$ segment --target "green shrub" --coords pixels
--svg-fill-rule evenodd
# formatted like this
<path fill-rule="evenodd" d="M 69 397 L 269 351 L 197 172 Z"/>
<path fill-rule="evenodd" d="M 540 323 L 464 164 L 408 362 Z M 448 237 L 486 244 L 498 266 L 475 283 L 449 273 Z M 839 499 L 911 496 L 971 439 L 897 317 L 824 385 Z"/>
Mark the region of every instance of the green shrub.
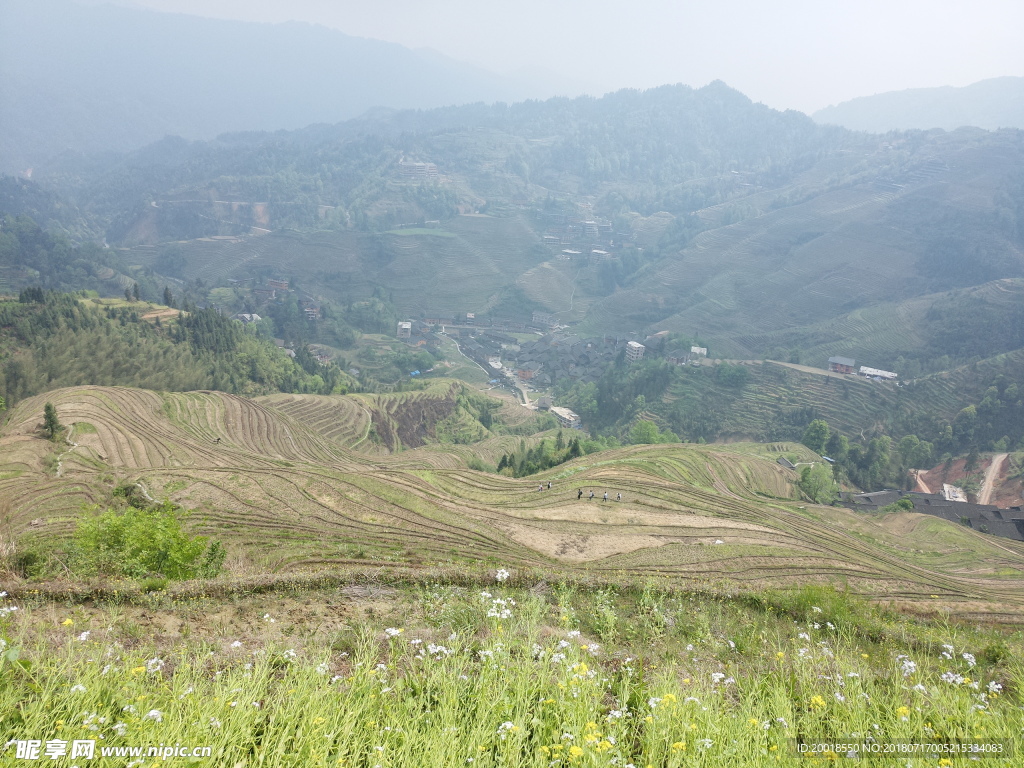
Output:
<path fill-rule="evenodd" d="M 108 509 L 99 513 L 98 508 L 78 524 L 74 537 L 74 545 L 71 558 L 74 569 L 84 575 L 98 574 L 127 576 L 137 578 L 160 575 L 168 579 L 208 578 L 219 573 L 226 553 L 219 542 L 207 543 L 206 537 L 188 535 L 182 527 L 179 508 L 166 501 L 160 505 L 144 509 L 129 507 L 123 511 Z"/>

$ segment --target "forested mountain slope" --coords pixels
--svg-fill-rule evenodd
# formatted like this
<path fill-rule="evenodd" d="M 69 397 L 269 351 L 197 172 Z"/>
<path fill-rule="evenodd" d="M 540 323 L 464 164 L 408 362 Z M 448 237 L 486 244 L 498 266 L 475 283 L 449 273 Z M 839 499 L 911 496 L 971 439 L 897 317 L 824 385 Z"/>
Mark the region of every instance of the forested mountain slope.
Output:
<path fill-rule="evenodd" d="M 949 131 L 964 126 L 973 126 L 992 130 L 999 128 L 1024 128 L 1024 77 L 1001 77 L 984 80 L 959 88 L 949 86 L 888 92 L 857 98 L 819 110 L 812 115 L 818 123 L 840 125 L 850 129 L 882 133 L 898 130 L 942 128 Z"/>

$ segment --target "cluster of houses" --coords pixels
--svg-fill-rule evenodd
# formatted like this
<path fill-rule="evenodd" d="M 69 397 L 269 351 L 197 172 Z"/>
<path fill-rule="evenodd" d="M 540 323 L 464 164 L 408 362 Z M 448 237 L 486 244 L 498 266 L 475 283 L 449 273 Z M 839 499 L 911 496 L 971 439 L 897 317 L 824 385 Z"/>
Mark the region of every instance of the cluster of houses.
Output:
<path fill-rule="evenodd" d="M 915 512 L 936 516 L 981 532 L 1017 540 L 1024 541 L 1024 510 L 1020 505 L 1003 510 L 995 506 L 968 503 L 961 494 L 951 493 L 948 488 L 942 493 L 927 493 L 912 491 L 889 490 L 857 494 L 844 492 L 840 496 L 840 503 L 850 509 L 862 511 L 875 511 L 906 497 L 913 502 Z"/>
<path fill-rule="evenodd" d="M 522 343 L 514 354 L 514 362 L 509 366 L 520 380 L 542 389 L 549 387 L 563 379 L 588 383 L 596 381 L 616 358 L 620 351 L 624 351 L 626 361 L 631 364 L 643 359 L 646 347 L 638 342 L 610 336 L 585 339 L 570 333 L 555 332 L 544 335 L 535 341 Z"/>
<path fill-rule="evenodd" d="M 261 285 L 252 285 L 249 291 L 254 303 L 260 306 L 264 306 L 273 301 L 279 301 L 287 294 L 292 292 L 297 293 L 299 306 L 304 315 L 310 320 L 317 321 L 321 319 L 321 304 L 311 296 L 300 290 L 292 289 L 287 279 L 270 278 Z M 238 313 L 232 317 L 246 324 L 259 321 L 261 317 L 254 313 Z M 253 283 L 253 279 L 229 279 L 229 284 L 236 288 L 245 289 Z"/>
<path fill-rule="evenodd" d="M 828 363 L 830 371 L 843 374 L 854 374 L 856 362 L 854 359 L 840 356 L 829 357 Z M 897 373 L 874 368 L 862 365 L 856 373 L 861 376 L 876 380 L 884 380 L 895 381 L 898 377 Z"/>

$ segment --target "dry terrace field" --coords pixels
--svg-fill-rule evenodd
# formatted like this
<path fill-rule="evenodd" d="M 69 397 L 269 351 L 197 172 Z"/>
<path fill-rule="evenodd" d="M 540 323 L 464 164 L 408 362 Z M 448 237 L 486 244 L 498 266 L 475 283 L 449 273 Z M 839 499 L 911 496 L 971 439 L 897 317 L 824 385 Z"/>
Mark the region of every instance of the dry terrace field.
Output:
<path fill-rule="evenodd" d="M 426 448 L 389 455 L 360 454 L 342 443 L 358 444 L 359 410 L 309 396 L 316 418 L 303 418 L 301 396 L 249 400 L 216 392 L 170 394 L 123 388 L 79 387 L 54 391 L 14 407 L 0 433 L 0 498 L 7 522 L 4 535 L 59 536 L 68 533 L 86 503 L 103 503 L 118 482 L 136 482 L 155 499 L 167 498 L 196 511 L 189 519 L 194 529 L 225 541 L 236 572 L 291 572 L 308 568 L 483 561 L 599 575 L 657 575 L 687 584 L 749 589 L 811 582 L 839 584 L 871 598 L 930 609 L 942 606 L 965 614 L 1014 617 L 1024 602 L 1024 545 L 990 537 L 932 518 L 907 514 L 869 515 L 800 503 L 794 492 L 795 474 L 774 463 L 780 451 L 799 451 L 799 446 L 746 444 L 637 446 L 594 454 L 531 477 L 518 479 L 458 467 L 457 454 Z M 43 401 L 53 401 L 74 445 L 56 446 L 40 436 Z"/>

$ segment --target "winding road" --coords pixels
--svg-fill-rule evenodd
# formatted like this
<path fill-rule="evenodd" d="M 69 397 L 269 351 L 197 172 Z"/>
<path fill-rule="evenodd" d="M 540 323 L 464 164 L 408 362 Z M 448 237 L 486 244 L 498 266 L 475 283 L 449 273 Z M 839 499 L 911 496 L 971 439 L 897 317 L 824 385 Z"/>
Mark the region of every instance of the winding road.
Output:
<path fill-rule="evenodd" d="M 986 472 L 985 478 L 977 497 L 978 503 L 986 505 L 991 503 L 990 500 L 993 490 L 994 481 L 998 477 L 999 471 L 1008 456 L 1007 452 L 994 456 Z"/>

